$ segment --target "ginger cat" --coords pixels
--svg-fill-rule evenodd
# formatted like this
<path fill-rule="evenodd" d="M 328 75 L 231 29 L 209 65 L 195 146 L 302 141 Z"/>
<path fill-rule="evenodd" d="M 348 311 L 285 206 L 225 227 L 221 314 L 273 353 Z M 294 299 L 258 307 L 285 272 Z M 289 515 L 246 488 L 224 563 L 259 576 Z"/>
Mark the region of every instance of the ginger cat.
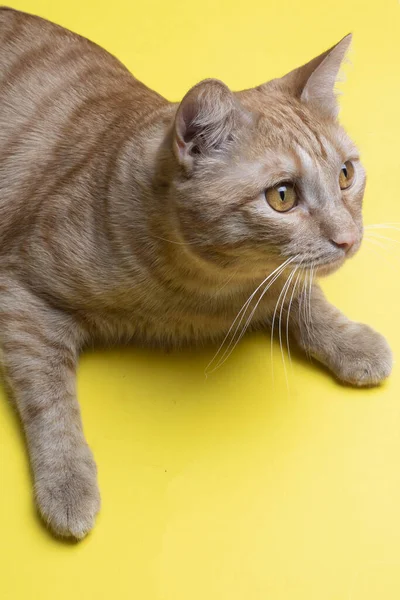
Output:
<path fill-rule="evenodd" d="M 91 42 L 45 20 L 10 9 L 0 9 L 0 345 L 5 375 L 24 428 L 31 460 L 37 505 L 44 520 L 56 534 L 81 538 L 92 528 L 99 504 L 95 462 L 85 440 L 75 390 L 75 371 L 79 353 L 88 343 L 135 342 L 171 347 L 210 341 L 218 345 L 227 336 L 232 340 L 217 364 L 221 363 L 246 328 L 271 328 L 278 312 L 290 313 L 290 333 L 299 346 L 326 365 L 342 381 L 361 386 L 377 384 L 390 375 L 392 359 L 386 340 L 367 326 L 352 322 L 328 303 L 313 277 L 334 271 L 359 249 L 363 232 L 361 209 L 366 177 L 355 146 L 338 123 L 334 83 L 350 41 L 350 35 L 306 65 L 259 87 L 235 93 L 219 80 L 204 80 L 189 91 L 180 104 L 171 103 L 135 79 L 118 60 Z"/>

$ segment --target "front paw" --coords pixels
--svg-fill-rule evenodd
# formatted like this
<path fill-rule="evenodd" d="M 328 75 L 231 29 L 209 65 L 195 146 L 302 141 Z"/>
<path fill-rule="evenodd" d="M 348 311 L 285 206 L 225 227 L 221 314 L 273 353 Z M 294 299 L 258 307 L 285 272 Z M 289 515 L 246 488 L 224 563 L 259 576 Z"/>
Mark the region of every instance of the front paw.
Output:
<path fill-rule="evenodd" d="M 367 325 L 357 323 L 353 323 L 349 329 L 328 352 L 327 360 L 323 360 L 341 381 L 357 386 L 374 386 L 379 384 L 390 375 L 393 363 L 392 352 L 385 338 Z"/>
<path fill-rule="evenodd" d="M 35 484 L 36 498 L 39 511 L 44 521 L 55 534 L 62 537 L 71 537 L 77 539 L 81 539 L 93 528 L 96 515 L 100 507 L 100 499 L 97 482 L 96 466 L 89 449 L 85 447 L 85 451 L 73 456 L 55 458 L 53 464 L 48 465 L 46 469 L 41 468 L 36 478 Z"/>

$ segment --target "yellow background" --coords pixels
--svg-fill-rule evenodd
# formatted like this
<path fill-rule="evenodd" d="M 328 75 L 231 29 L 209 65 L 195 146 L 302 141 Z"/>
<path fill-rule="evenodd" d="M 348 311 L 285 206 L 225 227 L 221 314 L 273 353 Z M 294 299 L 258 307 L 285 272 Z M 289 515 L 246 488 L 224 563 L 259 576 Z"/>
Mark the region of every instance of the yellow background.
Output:
<path fill-rule="evenodd" d="M 176 355 L 130 349 L 86 354 L 80 364 L 78 386 L 86 433 L 98 464 L 103 507 L 94 532 L 80 544 L 63 543 L 52 538 L 41 525 L 33 509 L 29 471 L 18 423 L 6 401 L 0 403 L 0 599 L 5 600 L 95 599 L 180 600 L 399 600 L 400 592 L 400 374 L 396 365 L 391 379 L 378 390 L 353 390 L 337 384 L 326 371 L 295 355 L 287 392 L 279 349 L 275 346 L 275 384 L 273 388 L 268 341 L 263 335 L 245 339 L 224 368 L 205 381 L 203 371 L 214 350 Z M 354 42 L 342 102 L 342 120 L 360 146 L 369 177 L 365 202 L 365 223 L 400 222 L 399 170 L 400 164 L 400 4 L 395 0 L 308 0 L 296 1 L 240 0 L 138 0 L 88 1 L 24 0 L 12 5 L 44 16 L 89 37 L 118 56 L 137 77 L 171 99 L 179 99 L 192 84 L 205 77 L 219 77 L 235 89 L 255 85 L 303 63 L 353 30 Z M 323 284 L 330 298 L 351 317 L 371 324 L 387 336 L 397 356 L 400 352 L 399 298 L 400 243 L 381 240 L 382 246 L 366 243 L 357 257 Z M 400 233 L 383 230 L 377 233 L 400 240 Z"/>

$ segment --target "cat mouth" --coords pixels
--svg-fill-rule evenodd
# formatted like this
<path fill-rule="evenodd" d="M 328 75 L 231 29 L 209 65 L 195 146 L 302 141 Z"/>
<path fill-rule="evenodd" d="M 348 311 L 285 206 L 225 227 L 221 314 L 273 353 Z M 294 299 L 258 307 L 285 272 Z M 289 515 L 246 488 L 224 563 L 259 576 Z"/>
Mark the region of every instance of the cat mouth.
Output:
<path fill-rule="evenodd" d="M 312 261 L 308 264 L 303 263 L 303 267 L 307 269 L 312 271 L 320 276 L 328 275 L 334 272 L 340 268 L 347 260 L 354 256 L 359 249 L 360 243 L 356 243 L 347 253 L 342 253 L 338 256 L 330 257 L 325 257 L 321 256 L 319 260 Z"/>
<path fill-rule="evenodd" d="M 335 258 L 315 260 L 310 262 L 301 261 L 298 265 L 302 270 L 307 272 L 311 272 L 318 276 L 325 276 L 330 274 L 334 272 L 340 268 L 346 261 L 347 257 L 346 254 Z"/>
<path fill-rule="evenodd" d="M 318 260 L 313 260 L 309 262 L 303 261 L 296 263 L 300 267 L 306 271 L 320 272 L 326 270 L 335 270 L 341 266 L 346 260 L 348 256 L 345 255 L 334 258 L 324 259 L 322 258 Z"/>
<path fill-rule="evenodd" d="M 335 258 L 329 260 L 323 261 L 319 264 L 314 263 L 313 267 L 316 273 L 321 276 L 328 275 L 334 272 L 340 268 L 345 262 L 356 254 L 360 246 L 361 242 L 358 242 L 347 252 Z"/>

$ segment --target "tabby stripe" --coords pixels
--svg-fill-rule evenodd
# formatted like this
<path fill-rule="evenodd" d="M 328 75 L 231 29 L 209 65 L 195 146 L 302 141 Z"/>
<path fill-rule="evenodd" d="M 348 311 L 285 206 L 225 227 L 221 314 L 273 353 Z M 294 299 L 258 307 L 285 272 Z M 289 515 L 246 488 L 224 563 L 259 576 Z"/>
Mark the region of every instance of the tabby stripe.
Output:
<path fill-rule="evenodd" d="M 4 10 L 12 14 L 7 15 L 7 24 L 12 15 L 12 22 L 10 27 L 4 32 L 4 36 L 0 40 L 0 46 L 4 47 L 5 46 L 16 39 L 19 33 L 23 28 L 23 18 L 21 18 L 21 14 L 5 7 L 1 7 L 0 10 L 0 21 L 1 33 L 3 33 L 3 28 L 6 23 L 2 23 L 1 17 Z"/>
<path fill-rule="evenodd" d="M 59 98 L 63 91 L 69 94 L 70 88 L 77 81 L 79 81 L 90 73 L 94 69 L 90 67 L 75 75 L 67 84 L 64 80 L 46 96 L 42 100 L 37 109 L 31 114 L 27 120 L 19 129 L 7 145 L 7 151 L 0 156 L 0 158 L 3 163 L 15 154 L 19 144 L 24 141 L 27 135 L 33 128 L 36 123 L 40 120 L 44 120 L 50 109 L 53 107 L 55 99 Z M 72 61 L 76 57 L 81 56 L 81 49 L 78 47 L 73 47 L 70 52 L 64 53 L 56 67 L 59 68 L 65 63 Z M 102 71 L 99 68 L 99 73 Z"/>

